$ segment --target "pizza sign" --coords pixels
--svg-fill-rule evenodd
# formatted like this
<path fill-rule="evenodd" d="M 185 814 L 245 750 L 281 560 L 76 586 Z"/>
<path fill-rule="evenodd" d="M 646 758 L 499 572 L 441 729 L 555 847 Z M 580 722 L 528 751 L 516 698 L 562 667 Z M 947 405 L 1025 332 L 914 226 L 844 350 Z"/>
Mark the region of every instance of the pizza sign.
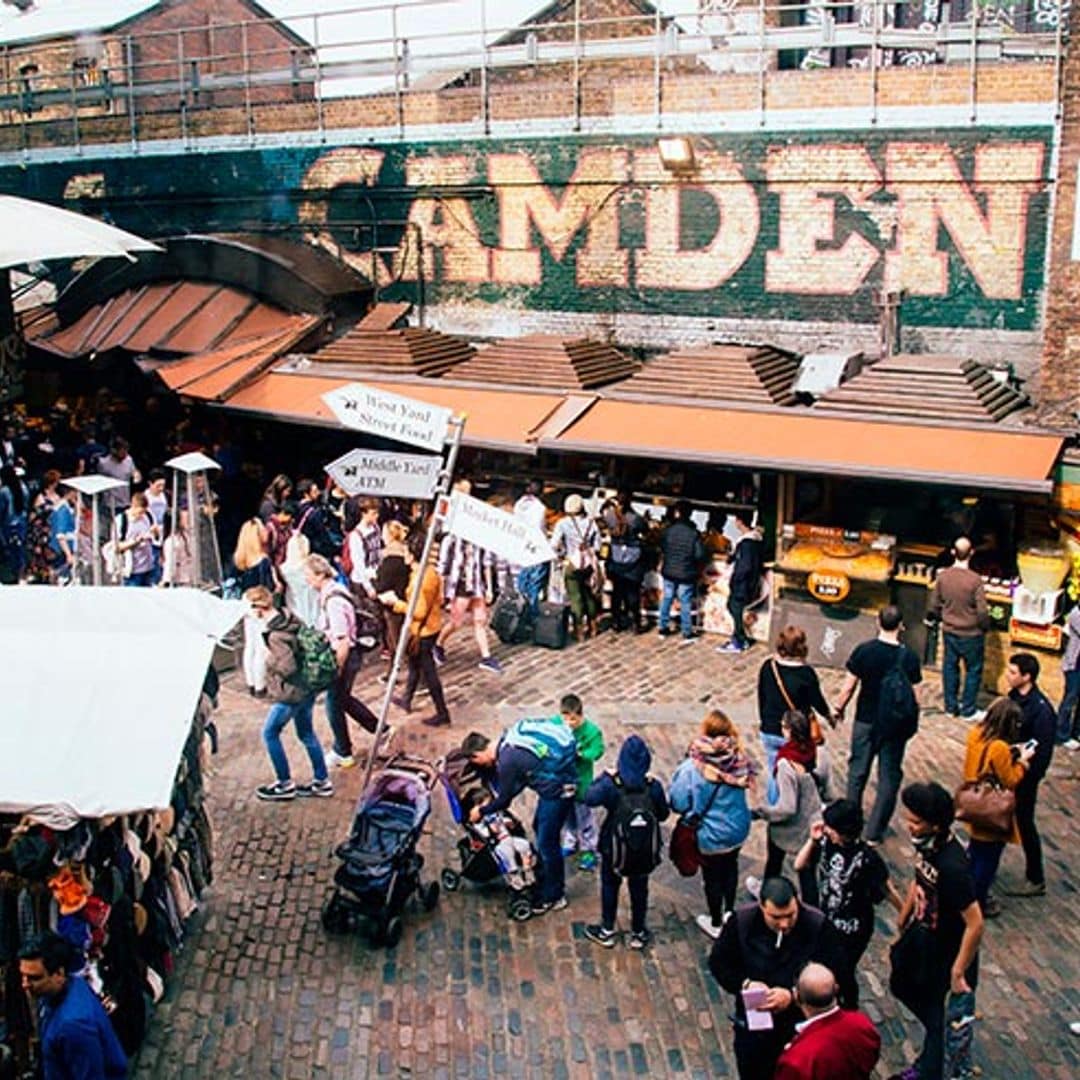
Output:
<path fill-rule="evenodd" d="M 851 587 L 850 579 L 844 574 L 833 571 L 813 571 L 808 575 L 807 584 L 808 591 L 818 601 L 824 603 L 839 603 L 849 595 Z"/>

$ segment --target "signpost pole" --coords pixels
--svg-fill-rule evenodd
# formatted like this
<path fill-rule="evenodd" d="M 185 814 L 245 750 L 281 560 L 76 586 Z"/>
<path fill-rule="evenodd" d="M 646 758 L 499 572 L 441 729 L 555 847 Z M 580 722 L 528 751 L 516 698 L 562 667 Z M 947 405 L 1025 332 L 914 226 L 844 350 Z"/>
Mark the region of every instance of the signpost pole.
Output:
<path fill-rule="evenodd" d="M 389 672 L 375 730 L 362 781 L 361 792 L 366 791 L 369 785 L 380 740 L 385 728 L 392 697 L 410 635 L 410 630 L 437 529 L 441 520 L 439 508 L 442 497 L 449 493 L 463 434 L 466 416 L 453 416 L 450 421 L 453 431 L 445 466 L 433 498 L 433 509 L 418 564 L 418 571 L 408 598 L 406 611 Z"/>

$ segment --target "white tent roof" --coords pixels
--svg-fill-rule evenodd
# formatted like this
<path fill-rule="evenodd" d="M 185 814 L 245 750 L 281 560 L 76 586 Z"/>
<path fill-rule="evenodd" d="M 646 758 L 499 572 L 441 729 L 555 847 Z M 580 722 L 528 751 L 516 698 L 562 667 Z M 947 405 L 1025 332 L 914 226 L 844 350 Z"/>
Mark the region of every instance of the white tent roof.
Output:
<path fill-rule="evenodd" d="M 43 203 L 9 195 L 0 195 L 0 269 L 57 259 L 70 259 L 88 256 L 105 257 L 127 255 L 135 251 L 161 251 L 159 247 L 151 242 L 92 218 Z"/>
<path fill-rule="evenodd" d="M 0 714 L 0 812 L 25 813 L 42 806 L 64 806 L 85 818 L 166 807 L 215 641 L 243 616 L 244 605 L 191 589 L 34 588 L 0 586 L 0 655 L 4 656 L 3 710 Z"/>

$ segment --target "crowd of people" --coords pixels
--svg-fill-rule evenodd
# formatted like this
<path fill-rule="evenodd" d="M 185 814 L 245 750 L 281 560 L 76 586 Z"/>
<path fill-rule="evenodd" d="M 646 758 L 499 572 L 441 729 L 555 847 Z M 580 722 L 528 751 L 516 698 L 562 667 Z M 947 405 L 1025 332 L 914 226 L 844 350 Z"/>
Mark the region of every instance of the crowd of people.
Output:
<path fill-rule="evenodd" d="M 992 886 L 1007 846 L 1022 846 L 1027 880 L 1012 895 L 1038 897 L 1047 890 L 1036 813 L 1038 791 L 1056 744 L 1076 744 L 1080 618 L 1071 617 L 1065 700 L 1056 710 L 1038 687 L 1039 660 L 1023 651 L 1008 658 L 1009 694 L 977 709 L 986 615 L 980 580 L 967 566 L 971 545 L 961 537 L 954 546 L 954 566 L 939 576 L 930 611 L 944 632 L 946 710 L 970 723 L 959 791 L 932 782 L 903 785 L 903 758 L 919 722 L 920 659 L 902 640 L 902 615 L 891 605 L 878 612 L 878 634 L 852 651 L 839 695 L 829 703 L 809 662 L 806 633 L 784 626 L 757 674 L 762 767 L 724 711 L 710 710 L 668 784 L 653 775 L 648 741 L 633 734 L 618 749 L 615 767 L 595 773 L 605 741 L 577 694 L 564 695 L 557 716 L 490 737 L 471 732 L 459 750 L 491 785 L 491 799 L 468 809 L 476 822 L 503 811 L 528 787 L 534 792 L 538 864 L 533 917 L 566 908 L 565 859 L 575 855 L 580 871 L 599 871 L 600 921 L 586 925 L 585 936 L 600 947 L 648 947 L 648 881 L 661 860 L 659 824 L 674 813 L 670 858 L 682 874 L 701 876 L 705 908 L 695 923 L 711 943 L 709 970 L 734 999 L 734 1046 L 740 1077 L 869 1078 L 879 1056 L 880 1038 L 870 1018 L 859 1011 L 859 966 L 875 930 L 876 907 L 887 900 L 897 913 L 889 986 L 925 1029 L 922 1053 L 901 1080 L 961 1080 L 972 1075 L 971 1036 L 983 925 L 1002 911 Z M 488 619 L 500 592 L 513 589 L 535 615 L 544 597 L 564 597 L 575 636 L 583 642 L 602 628 L 601 587 L 610 582 L 610 629 L 645 631 L 646 524 L 626 493 L 607 501 L 593 517 L 579 494 L 567 496 L 557 516 L 536 482 L 502 505 L 550 536 L 556 562 L 521 569 L 453 535 L 437 536 L 424 566 L 428 520 L 421 504 L 349 497 L 331 484 L 279 475 L 267 487 L 256 514 L 239 526 L 225 588 L 248 602 L 242 670 L 249 693 L 270 703 L 262 734 L 275 776 L 255 793 L 267 802 L 334 795 L 333 771 L 356 765 L 353 724 L 374 736 L 378 717 L 354 690 L 362 666 L 389 662 L 403 636 L 408 670 L 390 699 L 398 715 L 366 753 L 390 757 L 423 686 L 433 710 L 419 722 L 435 728 L 452 724 L 439 671 L 470 628 L 479 671 L 498 677 L 503 668 L 491 649 Z M 140 587 L 190 584 L 185 565 L 186 507 L 172 508 L 160 469 L 141 474 L 122 436 L 102 445 L 90 436 L 73 451 L 72 473 L 100 473 L 121 483 L 105 496 L 105 516 L 124 584 Z M 54 467 L 35 472 L 11 428 L 0 445 L 0 576 L 5 582 L 66 583 L 77 563 L 85 509 Z M 675 603 L 683 641 L 695 641 L 695 589 L 707 552 L 686 503 L 678 502 L 659 536 L 659 635 L 672 634 Z M 728 605 L 734 630 L 723 651 L 742 652 L 752 644 L 743 615 L 761 591 L 762 542 L 752 520 L 736 514 Z M 893 881 L 879 851 L 898 804 L 916 853 L 906 887 Z M 65 989 L 47 940 L 24 958 L 23 985 L 42 999 Z M 765 824 L 766 863 L 743 884 L 754 903 L 739 903 L 741 853 L 757 820 Z M 829 753 L 853 701 L 846 790 L 837 792 Z M 310 762 L 311 781 L 294 781 L 281 736 L 291 721 Z M 331 744 L 325 749 L 315 729 L 315 703 L 323 690 Z M 619 895 L 626 882 L 631 926 L 624 940 L 618 930 Z M 877 780 L 870 811 L 864 818 L 864 794 L 876 761 Z"/>

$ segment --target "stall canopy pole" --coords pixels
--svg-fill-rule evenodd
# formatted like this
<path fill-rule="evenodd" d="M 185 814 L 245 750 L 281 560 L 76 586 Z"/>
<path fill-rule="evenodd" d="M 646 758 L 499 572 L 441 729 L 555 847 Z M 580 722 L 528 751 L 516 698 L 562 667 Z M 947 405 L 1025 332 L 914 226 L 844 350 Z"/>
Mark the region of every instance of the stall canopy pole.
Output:
<path fill-rule="evenodd" d="M 452 484 L 453 474 L 461 444 L 466 417 L 462 415 L 450 419 L 453 431 L 445 466 L 434 494 L 433 512 L 427 529 L 415 579 L 408 600 L 401 631 L 398 638 L 379 713 L 378 721 L 366 765 L 360 792 L 365 791 L 369 785 L 380 740 L 385 728 L 392 696 L 410 635 L 410 631 L 436 533 L 444 515 L 443 509 Z"/>
<path fill-rule="evenodd" d="M 91 545 L 92 575 L 92 585 L 101 586 L 102 569 L 100 551 L 99 512 L 99 498 L 98 494 L 91 494 L 91 526 L 92 530 Z M 76 527 L 76 551 L 78 548 L 78 521 Z"/>

